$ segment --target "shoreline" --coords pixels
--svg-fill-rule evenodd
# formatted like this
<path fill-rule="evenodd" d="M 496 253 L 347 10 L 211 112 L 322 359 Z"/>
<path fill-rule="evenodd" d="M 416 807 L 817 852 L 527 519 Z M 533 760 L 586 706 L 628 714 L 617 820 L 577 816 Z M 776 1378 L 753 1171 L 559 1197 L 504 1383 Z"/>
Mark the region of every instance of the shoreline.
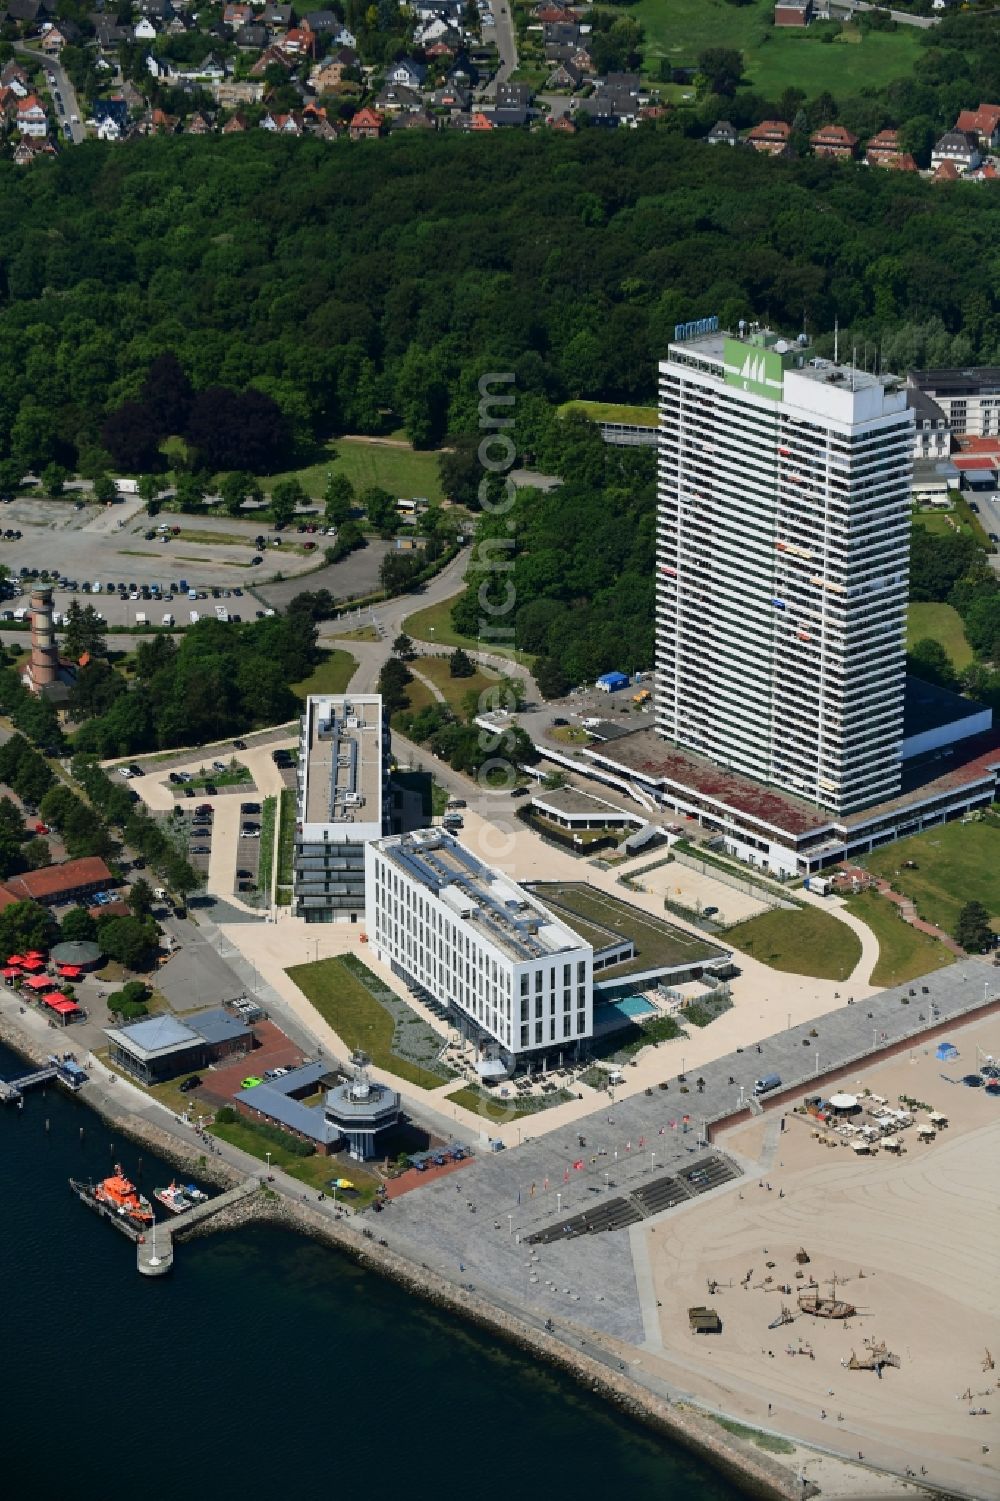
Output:
<path fill-rule="evenodd" d="M 839 1501 L 875 1501 L 900 1494 L 897 1478 L 872 1469 L 870 1488 L 853 1480 L 845 1485 L 849 1473 L 858 1468 L 790 1438 L 797 1450 L 785 1464 L 698 1412 L 689 1402 L 679 1405 L 665 1400 L 624 1375 L 498 1307 L 473 1289 L 456 1287 L 440 1274 L 392 1249 L 370 1229 L 355 1230 L 348 1219 L 329 1221 L 306 1203 L 297 1202 L 263 1186 L 264 1191 L 228 1208 L 192 1231 L 191 1239 L 251 1223 L 267 1224 L 319 1241 L 348 1256 L 359 1265 L 392 1280 L 413 1295 L 503 1339 L 508 1344 L 543 1361 L 636 1422 L 683 1447 L 720 1472 L 750 1496 L 785 1501 L 822 1494 L 836 1494 Z M 76 1096 L 96 1115 L 136 1143 L 153 1150 L 179 1168 L 196 1174 L 222 1188 L 232 1187 L 245 1176 L 220 1159 L 213 1158 L 106 1097 L 93 1080 Z M 43 1064 L 49 1053 L 8 1015 L 0 1015 L 0 1042 L 29 1063 Z M 795 1466 L 806 1454 L 814 1465 L 818 1459 L 841 1474 L 841 1484 L 832 1491 L 811 1481 L 802 1482 Z M 948 1493 L 910 1485 L 906 1494 L 929 1497 Z"/>

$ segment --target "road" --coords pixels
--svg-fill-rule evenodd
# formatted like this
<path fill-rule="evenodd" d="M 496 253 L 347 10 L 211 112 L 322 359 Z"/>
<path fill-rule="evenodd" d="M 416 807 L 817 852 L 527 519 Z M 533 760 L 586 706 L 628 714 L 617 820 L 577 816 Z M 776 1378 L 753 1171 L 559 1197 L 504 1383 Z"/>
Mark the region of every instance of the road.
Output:
<path fill-rule="evenodd" d="M 494 27 L 484 29 L 484 40 L 489 40 L 488 33 L 492 31 L 496 42 L 499 60 L 498 68 L 494 77 L 483 91 L 483 97 L 489 99 L 495 98 L 497 84 L 507 81 L 518 65 L 518 56 L 510 0 L 490 0 L 490 8 L 494 21 Z"/>
<path fill-rule="evenodd" d="M 85 131 L 81 118 L 79 102 L 69 77 L 59 62 L 40 53 L 38 48 L 29 46 L 23 43 L 14 43 L 15 50 L 35 60 L 42 56 L 47 71 L 53 75 L 55 82 L 50 89 L 54 94 L 57 90 L 61 95 L 64 106 L 64 113 L 60 113 L 54 98 L 53 105 L 61 127 L 64 122 L 69 124 L 74 145 L 82 143 L 85 138 Z M 65 139 L 60 128 L 60 135 Z"/>

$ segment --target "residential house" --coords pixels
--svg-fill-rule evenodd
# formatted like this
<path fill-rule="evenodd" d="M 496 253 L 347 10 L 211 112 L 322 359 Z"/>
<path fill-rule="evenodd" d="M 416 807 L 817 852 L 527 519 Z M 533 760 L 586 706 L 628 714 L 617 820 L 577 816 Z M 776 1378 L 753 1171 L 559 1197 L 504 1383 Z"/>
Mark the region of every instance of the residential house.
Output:
<path fill-rule="evenodd" d="M 749 145 L 759 153 L 774 156 L 781 156 L 789 154 L 790 148 L 791 127 L 787 122 L 780 120 L 765 120 L 752 128 L 748 133 L 746 139 Z"/>
<path fill-rule="evenodd" d="M 292 27 L 286 32 L 282 42 L 284 50 L 296 58 L 308 56 L 315 58 L 319 50 L 318 37 L 306 24 L 298 27 Z"/>
<path fill-rule="evenodd" d="M 575 134 L 578 129 L 568 115 L 564 114 L 554 118 L 550 115 L 546 120 L 546 125 L 553 130 L 563 134 Z"/>
<path fill-rule="evenodd" d="M 302 18 L 303 24 L 307 25 L 315 33 L 325 39 L 332 36 L 340 30 L 342 24 L 337 16 L 331 10 L 317 10 L 308 13 Z"/>
<path fill-rule="evenodd" d="M 437 44 L 442 43 L 446 45 L 460 43 L 460 35 L 455 31 L 447 20 L 441 17 L 435 17 L 416 28 L 414 32 L 414 42 L 423 49 L 429 55 L 430 48 Z"/>
<path fill-rule="evenodd" d="M 547 2 L 536 6 L 532 14 L 534 20 L 546 24 L 571 23 L 579 21 L 579 13 L 567 6 L 555 3 L 551 3 Z"/>
<path fill-rule="evenodd" d="M 636 99 L 640 97 L 640 75 L 630 73 L 609 73 L 604 77 L 594 79 L 594 86 L 596 90 L 603 90 Z"/>
<path fill-rule="evenodd" d="M 54 157 L 57 153 L 53 143 L 47 139 L 38 139 L 26 137 L 19 141 L 14 149 L 13 160 L 16 165 L 22 166 L 27 165 L 42 156 L 50 156 Z"/>
<path fill-rule="evenodd" d="M 262 77 L 270 66 L 277 66 L 290 73 L 297 64 L 297 60 L 279 44 L 272 43 L 264 50 L 250 68 L 251 77 Z"/>
<path fill-rule="evenodd" d="M 886 127 L 869 140 L 864 159 L 868 165 L 891 168 L 902 151 L 898 130 Z"/>
<path fill-rule="evenodd" d="M 46 56 L 53 57 L 58 56 L 65 46 L 79 43 L 81 36 L 79 28 L 72 22 L 67 20 L 45 27 L 41 42 L 41 50 Z"/>
<path fill-rule="evenodd" d="M 275 3 L 264 5 L 259 18 L 262 23 L 275 29 L 286 30 L 292 25 L 293 17 L 292 4 Z"/>
<path fill-rule="evenodd" d="M 521 128 L 527 125 L 536 112 L 524 106 L 503 107 L 497 106 L 492 111 L 492 121 L 495 126 Z"/>
<path fill-rule="evenodd" d="M 815 156 L 846 160 L 852 159 L 859 139 L 843 126 L 830 123 L 811 133 L 810 144 Z"/>
<path fill-rule="evenodd" d="M 212 133 L 212 123 L 202 112 L 194 112 L 185 123 L 185 133 L 191 135 L 208 135 Z"/>
<path fill-rule="evenodd" d="M 349 134 L 352 141 L 376 138 L 381 135 L 384 123 L 382 115 L 370 107 L 364 107 L 354 114 L 349 125 Z"/>
<path fill-rule="evenodd" d="M 325 116 L 315 120 L 310 127 L 310 133 L 320 139 L 330 142 L 337 140 L 339 133 L 335 125 Z"/>
<path fill-rule="evenodd" d="M 214 91 L 215 100 L 221 108 L 233 108 L 242 105 L 259 103 L 263 96 L 265 86 L 259 81 L 244 80 L 236 81 L 229 79 L 215 87 Z"/>
<path fill-rule="evenodd" d="M 164 33 L 169 36 L 175 36 L 184 35 L 193 28 L 186 18 L 180 15 L 174 15 L 167 22 L 163 29 Z"/>
<path fill-rule="evenodd" d="M 596 73 L 596 68 L 589 50 L 582 46 L 575 49 L 570 49 L 571 53 L 568 61 L 582 73 L 591 76 Z"/>
<path fill-rule="evenodd" d="M 814 16 L 812 0 L 779 0 L 774 9 L 773 23 L 775 27 L 785 27 L 804 28 L 809 25 Z"/>
<path fill-rule="evenodd" d="M 36 95 L 32 93 L 17 101 L 16 110 L 16 125 L 22 136 L 40 139 L 47 135 L 47 122 L 44 108 Z"/>
<path fill-rule="evenodd" d="M 549 91 L 564 92 L 573 92 L 582 84 L 584 74 L 570 62 L 561 62 L 549 75 L 545 82 L 545 89 Z"/>
<path fill-rule="evenodd" d="M 455 44 L 442 38 L 426 48 L 426 56 L 432 64 L 446 64 L 454 55 L 456 49 Z"/>
<path fill-rule="evenodd" d="M 727 120 L 719 120 L 711 129 L 706 138 L 708 145 L 723 145 L 734 147 L 738 144 L 740 139 L 739 134 L 733 125 Z"/>
<path fill-rule="evenodd" d="M 1000 106 L 981 103 L 977 110 L 961 110 L 954 129 L 975 136 L 980 146 L 987 151 L 1000 147 Z"/>
<path fill-rule="evenodd" d="M 399 114 L 393 117 L 390 123 L 390 131 L 417 129 L 436 130 L 436 121 L 424 110 L 418 109 Z"/>
<path fill-rule="evenodd" d="M 132 29 L 132 39 L 137 42 L 154 40 L 159 34 L 156 26 L 150 18 L 142 16 Z"/>
<path fill-rule="evenodd" d="M 224 6 L 222 18 L 224 25 L 235 31 L 253 20 L 254 8 L 247 0 L 233 0 L 233 3 L 229 3 Z"/>
<path fill-rule="evenodd" d="M 474 111 L 470 116 L 468 124 L 468 129 L 472 131 L 489 131 L 495 128 L 492 118 L 481 111 Z"/>
<path fill-rule="evenodd" d="M 94 99 L 91 112 L 93 120 L 97 122 L 99 134 L 102 124 L 109 127 L 108 139 L 120 139 L 125 132 L 129 119 L 127 103 L 121 98 Z"/>
<path fill-rule="evenodd" d="M 386 72 L 386 84 L 403 85 L 415 90 L 421 88 L 426 78 L 427 70 L 425 65 L 410 58 L 403 57 L 388 65 Z"/>
<path fill-rule="evenodd" d="M 379 92 L 374 102 L 374 108 L 381 114 L 398 113 L 422 108 L 425 99 L 421 93 L 404 84 L 393 84 L 389 83 Z"/>
<path fill-rule="evenodd" d="M 16 96 L 20 98 L 26 97 L 30 91 L 30 76 L 20 64 L 13 60 L 5 65 L 0 75 L 0 86 L 11 89 Z"/>
<path fill-rule="evenodd" d="M 932 181 L 941 182 L 951 182 L 961 180 L 963 172 L 954 160 L 942 160 L 932 172 Z"/>
<path fill-rule="evenodd" d="M 534 97 L 530 85 L 523 83 L 499 82 L 496 87 L 495 102 L 497 109 L 528 109 L 532 103 Z"/>
<path fill-rule="evenodd" d="M 966 180 L 982 183 L 1000 181 L 1000 172 L 991 161 L 987 161 L 967 174 Z"/>
<path fill-rule="evenodd" d="M 99 48 L 103 51 L 113 51 L 124 42 L 130 41 L 132 34 L 132 29 L 102 20 L 95 25 L 95 39 Z"/>
<path fill-rule="evenodd" d="M 260 122 L 260 128 L 273 132 L 289 135 L 302 136 L 305 132 L 305 121 L 301 112 L 293 111 L 287 114 L 274 114 L 269 112 L 264 115 Z"/>
<path fill-rule="evenodd" d="M 230 135 L 240 133 L 245 133 L 248 129 L 248 123 L 245 117 L 241 113 L 236 113 L 228 120 L 222 128 L 222 135 Z"/>
<path fill-rule="evenodd" d="M 445 84 L 439 89 L 432 92 L 426 99 L 427 105 L 433 109 L 450 112 L 463 111 L 468 110 L 471 100 L 471 93 L 455 84 Z"/>
<path fill-rule="evenodd" d="M 213 83 L 218 83 L 226 77 L 226 68 L 224 63 L 213 54 L 209 53 L 201 64 L 190 70 L 184 70 L 184 76 Z"/>
<path fill-rule="evenodd" d="M 981 157 L 976 136 L 954 129 L 943 134 L 932 148 L 931 159 L 931 166 L 933 170 L 943 165 L 952 164 L 956 166 L 960 176 L 980 165 Z"/>
<path fill-rule="evenodd" d="M 336 32 L 332 39 L 336 46 L 348 48 L 353 50 L 357 50 L 357 39 L 355 35 L 343 25 L 338 32 Z"/>
<path fill-rule="evenodd" d="M 340 86 L 343 80 L 345 65 L 335 58 L 314 67 L 309 73 L 309 85 L 318 94 L 328 93 Z"/>
<path fill-rule="evenodd" d="M 169 114 L 160 108 L 154 108 L 150 113 L 147 125 L 147 133 L 157 135 L 171 135 L 176 134 L 179 126 L 179 121 L 177 117 Z"/>
<path fill-rule="evenodd" d="M 545 24 L 543 28 L 543 39 L 545 55 L 549 57 L 549 49 L 555 47 L 570 47 L 575 50 L 581 45 L 582 35 L 580 27 L 575 24 L 563 22 Z"/>
<path fill-rule="evenodd" d="M 238 49 L 259 53 L 266 47 L 269 39 L 269 32 L 265 25 L 251 23 L 241 26 L 234 34 L 234 42 Z"/>
<path fill-rule="evenodd" d="M 55 10 L 55 0 L 48 4 L 46 0 L 7 0 L 3 14 L 6 21 L 26 27 L 33 27 L 46 20 Z"/>
<path fill-rule="evenodd" d="M 171 76 L 171 65 L 165 60 L 160 60 L 150 53 L 145 57 L 145 66 L 151 77 L 161 81 L 168 80 Z"/>

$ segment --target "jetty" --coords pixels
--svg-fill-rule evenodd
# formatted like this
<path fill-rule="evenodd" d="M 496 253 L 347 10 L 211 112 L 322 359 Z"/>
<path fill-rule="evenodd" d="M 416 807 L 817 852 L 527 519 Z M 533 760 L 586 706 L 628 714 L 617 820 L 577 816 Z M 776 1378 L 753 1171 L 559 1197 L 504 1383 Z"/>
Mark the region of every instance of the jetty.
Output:
<path fill-rule="evenodd" d="M 0 1104 L 18 1103 L 28 1089 L 53 1081 L 57 1081 L 72 1091 L 76 1091 L 88 1079 L 85 1071 L 72 1059 L 57 1059 L 51 1056 L 46 1064 L 9 1080 L 0 1080 Z"/>
<path fill-rule="evenodd" d="M 259 1190 L 260 1180 L 254 1177 L 190 1209 L 170 1224 L 159 1222 L 137 1238 L 137 1269 L 141 1276 L 155 1277 L 164 1275 L 172 1269 L 175 1251 L 174 1244 L 175 1240 L 189 1233 L 193 1227 L 203 1223 L 225 1209 L 240 1202 Z"/>

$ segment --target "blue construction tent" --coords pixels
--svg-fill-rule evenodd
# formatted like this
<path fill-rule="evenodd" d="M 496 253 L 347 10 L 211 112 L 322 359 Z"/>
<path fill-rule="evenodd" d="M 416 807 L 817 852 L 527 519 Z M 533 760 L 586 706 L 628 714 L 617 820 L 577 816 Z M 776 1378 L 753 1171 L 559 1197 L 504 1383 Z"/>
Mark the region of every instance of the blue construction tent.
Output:
<path fill-rule="evenodd" d="M 617 691 L 628 686 L 630 680 L 627 674 L 619 671 L 610 671 L 597 678 L 596 686 L 604 691 L 611 692 Z"/>
<path fill-rule="evenodd" d="M 941 1042 L 936 1049 L 936 1056 L 939 1061 L 951 1061 L 959 1056 L 957 1047 L 950 1043 L 946 1042 Z"/>

